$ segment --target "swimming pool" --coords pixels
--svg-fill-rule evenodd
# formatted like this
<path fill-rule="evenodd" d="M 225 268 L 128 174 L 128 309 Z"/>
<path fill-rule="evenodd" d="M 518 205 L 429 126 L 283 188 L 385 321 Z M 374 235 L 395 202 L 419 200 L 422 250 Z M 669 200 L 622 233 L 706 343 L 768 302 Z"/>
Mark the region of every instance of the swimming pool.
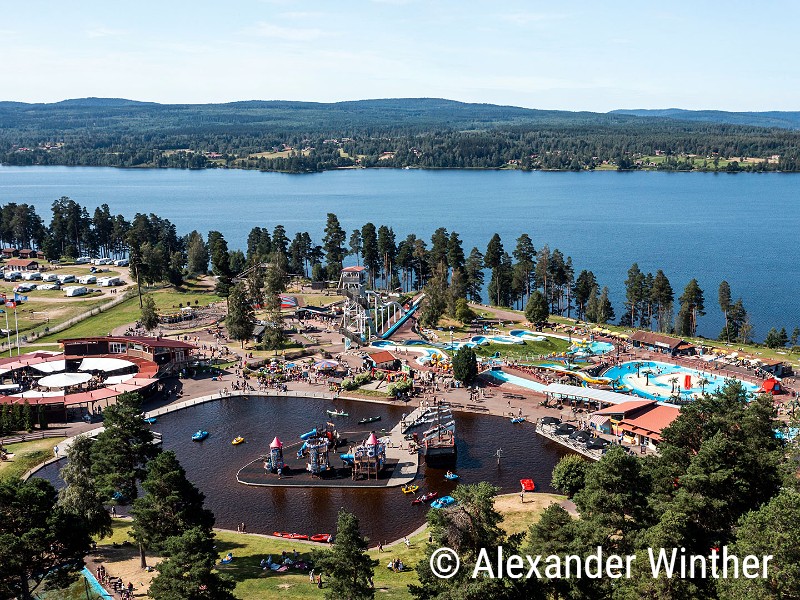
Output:
<path fill-rule="evenodd" d="M 497 370 L 491 370 L 486 372 L 486 374 L 502 382 L 508 383 L 536 391 L 541 393 L 547 386 L 541 383 L 523 378 Z"/>
<path fill-rule="evenodd" d="M 574 341 L 572 348 L 566 352 L 575 356 L 582 356 L 601 355 L 610 352 L 614 349 L 614 345 L 608 342 L 596 341 L 587 342 L 583 341 Z"/>
<path fill-rule="evenodd" d="M 484 336 L 472 336 L 469 341 L 475 344 L 482 345 L 487 345 L 491 343 L 506 344 L 525 344 L 525 340 L 520 337 L 514 336 L 504 336 L 500 335 L 490 336 Z"/>
<path fill-rule="evenodd" d="M 519 337 L 526 340 L 540 342 L 545 341 L 545 336 L 536 333 L 528 330 L 520 329 L 516 329 L 509 331 L 509 336 Z"/>
<path fill-rule="evenodd" d="M 677 391 L 683 398 L 690 398 L 706 392 L 713 393 L 719 390 L 724 384 L 727 378 L 708 372 L 702 372 L 688 367 L 655 361 L 630 361 L 608 369 L 603 375 L 624 385 L 631 388 L 638 396 L 646 398 L 666 400 Z M 748 392 L 754 393 L 759 389 L 758 385 L 743 380 L 739 380 Z M 637 376 L 637 363 L 639 367 Z M 689 379 L 687 388 L 687 375 Z"/>
<path fill-rule="evenodd" d="M 403 348 L 411 352 L 421 354 L 415 359 L 418 364 L 424 365 L 431 361 L 433 356 L 437 356 L 438 360 L 448 362 L 450 357 L 437 346 L 443 346 L 440 344 L 434 344 L 420 340 L 409 340 L 405 342 L 396 343 L 386 340 L 376 340 L 369 345 L 372 347 L 392 350 L 393 349 Z"/>

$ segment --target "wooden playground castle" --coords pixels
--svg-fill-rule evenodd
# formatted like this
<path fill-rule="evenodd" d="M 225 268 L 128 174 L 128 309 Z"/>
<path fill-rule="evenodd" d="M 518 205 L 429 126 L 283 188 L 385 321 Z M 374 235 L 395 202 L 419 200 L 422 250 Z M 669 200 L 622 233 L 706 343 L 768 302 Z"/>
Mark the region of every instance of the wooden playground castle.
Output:
<path fill-rule="evenodd" d="M 353 456 L 352 479 L 368 479 L 373 478 L 377 480 L 381 471 L 383 470 L 386 464 L 386 445 L 378 440 L 374 431 L 364 443 L 353 449 Z"/>

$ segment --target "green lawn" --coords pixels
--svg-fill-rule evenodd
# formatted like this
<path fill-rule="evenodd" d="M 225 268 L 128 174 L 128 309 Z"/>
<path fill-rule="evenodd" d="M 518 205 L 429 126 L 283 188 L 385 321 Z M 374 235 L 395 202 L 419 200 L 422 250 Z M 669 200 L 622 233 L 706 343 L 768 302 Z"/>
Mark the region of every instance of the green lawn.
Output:
<path fill-rule="evenodd" d="M 478 346 L 474 348 L 477 355 L 486 358 L 493 357 L 497 352 L 501 358 L 527 362 L 534 362 L 539 360 L 541 355 L 549 355 L 555 353 L 561 353 L 567 350 L 571 346 L 567 341 L 556 338 L 546 337 L 544 341 L 540 342 L 525 340 L 525 344 L 491 344 L 483 346 Z"/>
<path fill-rule="evenodd" d="M 107 302 L 110 299 L 100 297 L 90 300 L 80 301 L 76 298 L 66 298 L 62 291 L 46 293 L 54 293 L 56 297 L 62 298 L 57 302 L 47 302 L 37 301 L 34 297 L 29 296 L 30 300 L 17 306 L 17 319 L 20 333 L 23 334 L 29 331 L 40 331 L 47 326 L 51 327 Z M 9 327 L 14 330 L 14 311 L 6 309 L 9 319 Z M 5 318 L 1 318 L 0 325 L 5 329 Z"/>
<path fill-rule="evenodd" d="M 60 437 L 58 438 L 48 438 L 13 444 L 5 446 L 8 452 L 14 454 L 13 458 L 7 461 L 0 461 L 0 479 L 19 478 L 30 469 L 43 462 L 53 457 L 53 448 L 61 442 L 64 438 Z"/>
<path fill-rule="evenodd" d="M 232 564 L 217 567 L 236 582 L 235 595 L 243 600 L 259 600 L 263 598 L 283 598 L 287 600 L 304 600 L 310 598 L 322 598 L 323 592 L 309 582 L 308 575 L 297 572 L 278 573 L 262 571 L 259 564 L 262 559 L 271 555 L 274 559 L 280 556 L 282 551 L 290 553 L 296 550 L 305 559 L 310 558 L 312 551 L 323 547 L 266 536 L 242 534 L 218 531 L 216 546 L 220 559 L 230 551 L 234 557 Z M 405 600 L 411 598 L 407 585 L 418 583 L 414 568 L 424 555 L 428 534 L 424 532 L 410 537 L 410 549 L 401 543 L 385 549 L 382 553 L 372 549 L 369 554 L 377 562 L 374 579 L 377 598 L 398 599 Z M 503 495 L 497 498 L 497 508 L 506 517 L 502 525 L 509 533 L 524 532 L 538 519 L 543 509 L 551 503 L 562 500 L 563 496 L 536 493 L 524 503 L 520 503 L 518 494 Z M 127 541 L 130 527 L 130 520 L 115 519 L 112 526 L 114 532 L 110 537 L 96 540 L 100 546 Z M 410 569 L 402 573 L 395 573 L 386 568 L 386 563 L 398 557 Z M 73 599 L 71 588 L 56 596 L 47 596 L 51 600 Z M 108 567 L 113 573 L 113 564 Z"/>
<path fill-rule="evenodd" d="M 138 295 L 123 302 L 109 310 L 85 320 L 61 332 L 42 337 L 36 340 L 36 344 L 55 342 L 59 339 L 106 335 L 117 327 L 135 322 L 141 317 Z M 199 306 L 206 306 L 211 303 L 222 299 L 214 293 L 194 291 L 180 292 L 173 289 L 165 289 L 163 290 L 156 290 L 152 293 L 159 311 L 165 311 L 178 308 L 178 304 L 194 306 L 197 300 Z"/>

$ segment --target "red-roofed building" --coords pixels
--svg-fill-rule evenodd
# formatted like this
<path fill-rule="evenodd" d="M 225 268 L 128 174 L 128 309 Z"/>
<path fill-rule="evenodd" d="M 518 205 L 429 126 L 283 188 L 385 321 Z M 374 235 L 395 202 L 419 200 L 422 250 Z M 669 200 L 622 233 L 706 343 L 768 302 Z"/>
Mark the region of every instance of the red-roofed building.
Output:
<path fill-rule="evenodd" d="M 367 284 L 368 280 L 367 268 L 363 266 L 353 266 L 342 269 L 338 289 L 358 290 Z"/>
<path fill-rule="evenodd" d="M 660 404 L 654 400 L 633 400 L 629 402 L 624 402 L 592 413 L 589 426 L 602 432 L 617 436 L 622 436 L 623 441 L 630 444 L 650 447 L 654 449 L 661 440 L 661 432 L 677 418 L 680 412 L 678 407 L 670 405 Z"/>
<path fill-rule="evenodd" d="M 396 370 L 399 360 L 389 351 L 383 350 L 369 354 L 365 360 L 371 362 L 373 367 L 381 369 Z"/>
<path fill-rule="evenodd" d="M 192 351 L 196 349 L 194 345 L 177 340 L 155 337 L 111 336 L 58 340 L 64 349 L 64 353 L 69 357 L 124 354 L 132 358 L 141 358 L 154 362 L 159 368 L 158 375 L 164 375 L 168 373 L 174 373 L 184 367 L 191 358 Z"/>
<path fill-rule="evenodd" d="M 633 346 L 637 348 L 644 348 L 651 351 L 668 354 L 672 356 L 693 354 L 695 351 L 695 347 L 681 339 L 653 332 L 645 331 L 636 331 L 630 337 Z"/>
<path fill-rule="evenodd" d="M 13 258 L 6 260 L 5 264 L 7 268 L 18 270 L 37 271 L 39 268 L 39 263 L 35 260 L 24 258 Z"/>
<path fill-rule="evenodd" d="M 45 258 L 43 253 L 29 248 L 19 250 L 19 257 L 25 259 L 25 258 L 30 259 L 39 259 L 43 260 Z"/>

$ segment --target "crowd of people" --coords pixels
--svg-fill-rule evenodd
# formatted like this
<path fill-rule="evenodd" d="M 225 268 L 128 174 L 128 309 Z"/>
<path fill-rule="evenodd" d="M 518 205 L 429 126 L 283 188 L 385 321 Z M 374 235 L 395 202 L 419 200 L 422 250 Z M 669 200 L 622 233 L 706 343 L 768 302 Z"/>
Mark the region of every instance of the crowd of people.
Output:
<path fill-rule="evenodd" d="M 135 589 L 133 583 L 129 581 L 126 586 L 120 577 L 112 577 L 107 571 L 104 565 L 101 564 L 95 568 L 95 577 L 100 584 L 107 588 L 110 588 L 114 593 L 119 595 L 121 600 L 129 600 L 133 597 L 133 593 Z"/>

